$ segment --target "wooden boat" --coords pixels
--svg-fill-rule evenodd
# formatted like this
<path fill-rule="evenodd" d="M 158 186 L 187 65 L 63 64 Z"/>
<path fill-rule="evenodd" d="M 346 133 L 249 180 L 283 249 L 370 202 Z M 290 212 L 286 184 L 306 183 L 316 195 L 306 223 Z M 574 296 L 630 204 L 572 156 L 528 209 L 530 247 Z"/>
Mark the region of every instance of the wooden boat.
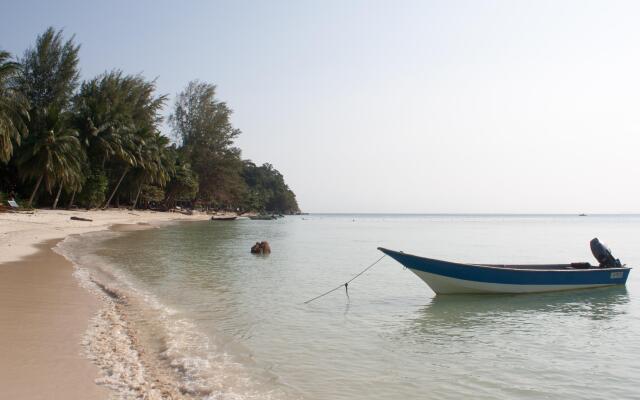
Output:
<path fill-rule="evenodd" d="M 213 221 L 232 221 L 237 219 L 237 216 L 215 216 L 215 215 L 211 217 L 212 222 Z"/>
<path fill-rule="evenodd" d="M 600 263 L 598 267 L 587 263 L 555 264 L 543 265 L 507 265 L 485 264 L 466 264 L 426 258 L 378 247 L 378 249 L 408 268 L 420 278 L 437 294 L 488 293 L 530 293 L 591 288 L 625 284 L 631 269 L 620 264 L 619 260 L 613 258 L 608 249 L 595 238 L 591 243 L 592 251 Z"/>

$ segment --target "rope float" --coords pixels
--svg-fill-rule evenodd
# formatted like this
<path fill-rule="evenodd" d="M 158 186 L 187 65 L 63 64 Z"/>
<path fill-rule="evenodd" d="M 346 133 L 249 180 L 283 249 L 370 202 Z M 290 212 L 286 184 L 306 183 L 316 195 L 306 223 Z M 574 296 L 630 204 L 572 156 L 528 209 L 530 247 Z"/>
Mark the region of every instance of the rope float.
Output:
<path fill-rule="evenodd" d="M 348 284 L 363 274 L 387 256 L 385 254 L 373 263 L 371 264 L 352 278 L 346 282 L 320 295 L 308 300 L 303 303 L 308 304 L 313 301 L 325 296 L 343 287 L 345 288 L 345 292 L 348 298 Z"/>

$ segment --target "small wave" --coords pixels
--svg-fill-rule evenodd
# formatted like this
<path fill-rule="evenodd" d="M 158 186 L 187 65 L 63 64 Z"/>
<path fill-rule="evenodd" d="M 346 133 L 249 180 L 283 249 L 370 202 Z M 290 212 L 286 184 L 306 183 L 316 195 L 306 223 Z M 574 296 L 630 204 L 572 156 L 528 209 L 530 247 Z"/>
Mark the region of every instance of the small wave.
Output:
<path fill-rule="evenodd" d="M 193 321 L 180 317 L 180 313 L 162 304 L 156 296 L 134 285 L 127 275 L 96 254 L 97 245 L 92 248 L 87 245 L 86 237 L 70 236 L 57 246 L 56 251 L 71 261 L 75 267 L 74 274 L 80 285 L 98 296 L 102 303 L 101 310 L 94 316 L 82 342 L 88 358 L 101 368 L 101 376 L 96 382 L 113 390 L 115 398 L 124 400 L 143 399 L 191 399 L 224 400 L 280 399 L 301 398 L 282 384 L 274 384 L 278 379 L 238 361 L 236 355 L 229 353 L 212 338 L 201 332 Z M 116 232 L 93 233 L 91 243 L 98 243 L 121 234 Z"/>

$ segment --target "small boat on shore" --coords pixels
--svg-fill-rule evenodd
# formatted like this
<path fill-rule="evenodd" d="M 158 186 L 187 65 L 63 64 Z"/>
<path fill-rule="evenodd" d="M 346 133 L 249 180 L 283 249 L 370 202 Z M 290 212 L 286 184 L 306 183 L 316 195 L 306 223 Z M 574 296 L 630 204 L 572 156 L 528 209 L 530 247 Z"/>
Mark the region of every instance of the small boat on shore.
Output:
<path fill-rule="evenodd" d="M 595 238 L 591 242 L 591 250 L 599 263 L 597 267 L 585 262 L 565 264 L 531 265 L 465 264 L 426 258 L 378 247 L 378 249 L 397 261 L 417 275 L 437 294 L 490 293 L 531 293 L 591 288 L 618 285 L 625 285 L 631 268 L 626 267 L 611 255 L 610 250 Z"/>
<path fill-rule="evenodd" d="M 239 217 L 235 216 L 215 216 L 215 215 L 211 217 L 212 222 L 213 221 L 232 221 L 237 219 Z"/>

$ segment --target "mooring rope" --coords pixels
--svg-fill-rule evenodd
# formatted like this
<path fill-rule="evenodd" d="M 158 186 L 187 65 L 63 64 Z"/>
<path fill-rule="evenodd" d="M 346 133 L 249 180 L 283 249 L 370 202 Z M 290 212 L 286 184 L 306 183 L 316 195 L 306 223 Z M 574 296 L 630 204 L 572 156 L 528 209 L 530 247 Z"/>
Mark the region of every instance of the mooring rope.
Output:
<path fill-rule="evenodd" d="M 304 302 L 304 304 L 307 304 L 315 300 L 325 296 L 343 287 L 345 288 L 345 291 L 348 297 L 348 284 L 360 276 L 379 262 L 384 258 L 386 257 L 386 254 L 385 254 L 373 263 L 360 272 L 352 278 L 346 282 L 340 285 L 335 288 L 328 291 L 322 294 Z"/>

